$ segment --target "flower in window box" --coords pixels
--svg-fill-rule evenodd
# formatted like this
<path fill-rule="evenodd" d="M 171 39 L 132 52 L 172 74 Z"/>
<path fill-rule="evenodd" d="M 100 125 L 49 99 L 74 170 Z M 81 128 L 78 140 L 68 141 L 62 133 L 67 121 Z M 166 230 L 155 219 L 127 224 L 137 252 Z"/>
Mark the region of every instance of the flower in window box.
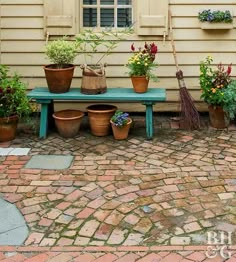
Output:
<path fill-rule="evenodd" d="M 207 9 L 198 13 L 198 18 L 200 22 L 218 23 L 231 23 L 233 22 L 233 18 L 231 12 L 228 10 L 223 11 L 221 10 L 215 10 L 215 11 L 208 9 Z"/>

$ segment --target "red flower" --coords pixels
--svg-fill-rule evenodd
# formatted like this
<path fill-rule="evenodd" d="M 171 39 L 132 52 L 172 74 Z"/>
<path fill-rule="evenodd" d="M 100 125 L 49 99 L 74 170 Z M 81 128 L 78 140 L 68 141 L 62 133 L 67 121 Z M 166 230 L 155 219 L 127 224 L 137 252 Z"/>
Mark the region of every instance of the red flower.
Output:
<path fill-rule="evenodd" d="M 131 46 L 131 50 L 134 51 L 135 51 L 135 49 L 134 42 Z"/>
<path fill-rule="evenodd" d="M 227 75 L 230 75 L 232 70 L 232 62 L 228 67 L 227 71 Z"/>
<path fill-rule="evenodd" d="M 151 54 L 155 54 L 159 51 L 158 50 L 157 44 L 156 46 L 153 42 L 151 45 Z"/>

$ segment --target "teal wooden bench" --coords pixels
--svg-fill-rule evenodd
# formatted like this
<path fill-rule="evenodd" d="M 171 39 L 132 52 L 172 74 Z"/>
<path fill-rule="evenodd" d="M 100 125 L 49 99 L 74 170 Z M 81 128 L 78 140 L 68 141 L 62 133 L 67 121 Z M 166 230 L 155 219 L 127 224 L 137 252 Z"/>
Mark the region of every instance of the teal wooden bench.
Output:
<path fill-rule="evenodd" d="M 106 93 L 94 95 L 86 95 L 81 93 L 79 88 L 71 88 L 69 92 L 60 94 L 54 93 L 50 93 L 46 87 L 36 87 L 26 95 L 31 99 L 35 99 L 36 103 L 41 104 L 40 126 L 39 135 L 40 138 L 46 138 L 47 134 L 48 126 L 49 111 L 52 112 L 53 110 L 53 100 L 67 100 L 87 102 L 133 102 L 140 103 L 146 106 L 146 133 L 147 139 L 153 139 L 153 105 L 158 102 L 166 101 L 166 92 L 164 88 L 149 88 L 148 92 L 144 93 L 135 93 L 132 88 L 108 88 Z"/>

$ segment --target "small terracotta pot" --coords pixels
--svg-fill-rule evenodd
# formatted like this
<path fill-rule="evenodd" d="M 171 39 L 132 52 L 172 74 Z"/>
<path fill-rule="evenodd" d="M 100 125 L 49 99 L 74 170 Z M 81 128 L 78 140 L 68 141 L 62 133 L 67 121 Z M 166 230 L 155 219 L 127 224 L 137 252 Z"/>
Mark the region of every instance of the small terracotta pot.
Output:
<path fill-rule="evenodd" d="M 10 141 L 14 139 L 15 139 L 16 135 L 17 126 L 18 122 L 18 116 L 16 115 L 8 117 L 0 118 L 0 140 L 1 142 Z"/>
<path fill-rule="evenodd" d="M 87 107 L 89 122 L 91 133 L 96 136 L 104 136 L 109 135 L 111 131 L 110 120 L 111 118 L 114 114 L 117 109 L 117 107 L 112 105 L 104 104 L 95 104 L 97 105 L 92 105 Z"/>
<path fill-rule="evenodd" d="M 44 69 L 47 83 L 49 91 L 53 93 L 64 93 L 69 91 L 71 84 L 74 72 L 74 70 L 75 66 L 71 64 L 66 65 L 65 68 L 61 68 L 59 69 L 55 67 L 57 66 L 53 64 L 49 64 L 51 65 L 44 66 Z"/>
<path fill-rule="evenodd" d="M 84 115 L 84 113 L 78 110 L 64 110 L 56 112 L 53 115 L 54 120 L 55 118 L 55 123 L 59 133 L 62 137 L 67 138 L 71 138 L 77 135 L 79 131 L 82 118 Z"/>
<path fill-rule="evenodd" d="M 210 121 L 211 126 L 215 128 L 222 129 L 228 127 L 230 123 L 230 120 L 228 114 L 225 112 L 224 112 L 222 107 L 218 106 L 209 105 L 208 107 L 209 111 L 209 115 Z"/>
<path fill-rule="evenodd" d="M 130 117 L 127 123 L 127 124 L 122 127 L 119 127 L 117 126 L 110 120 L 111 125 L 113 133 L 114 138 L 117 140 L 122 140 L 127 139 L 129 132 L 131 126 L 132 120 Z"/>
<path fill-rule="evenodd" d="M 138 93 L 143 93 L 147 92 L 148 88 L 149 80 L 146 76 L 132 76 L 131 79 L 133 86 L 135 92 Z"/>

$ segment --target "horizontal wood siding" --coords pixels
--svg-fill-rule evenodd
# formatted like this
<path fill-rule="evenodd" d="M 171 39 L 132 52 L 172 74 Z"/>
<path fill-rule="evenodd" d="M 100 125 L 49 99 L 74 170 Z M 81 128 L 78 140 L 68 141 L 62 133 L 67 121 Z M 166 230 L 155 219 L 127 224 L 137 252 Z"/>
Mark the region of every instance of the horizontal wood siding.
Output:
<path fill-rule="evenodd" d="M 177 57 L 180 67 L 184 73 L 186 85 L 190 91 L 196 102 L 200 102 L 199 73 L 199 62 L 209 55 L 213 56 L 215 63 L 221 62 L 225 64 L 233 63 L 233 76 L 236 77 L 236 30 L 201 30 L 197 16 L 199 11 L 206 8 L 211 8 L 216 9 L 220 8 L 232 10 L 233 14 L 236 14 L 236 1 L 224 0 L 170 0 L 170 9 L 172 14 L 173 32 L 177 53 Z M 0 58 L 1 63 L 11 66 L 11 70 L 19 72 L 28 83 L 29 89 L 31 89 L 35 86 L 45 86 L 46 83 L 44 75 L 43 66 L 49 62 L 45 56 L 44 51 L 45 40 L 43 0 L 1 0 L 1 14 L 0 49 L 1 53 Z M 131 83 L 124 66 L 130 54 L 130 46 L 133 42 L 137 47 L 142 46 L 145 41 L 149 42 L 154 41 L 158 44 L 159 52 L 157 58 L 159 65 L 157 72 L 159 79 L 159 83 L 150 83 L 150 88 L 163 87 L 167 88 L 167 103 L 156 105 L 155 109 L 169 111 L 176 109 L 178 104 L 179 94 L 179 89 L 178 82 L 175 76 L 176 68 L 174 62 L 170 40 L 167 36 L 165 43 L 161 37 L 138 37 L 134 35 L 127 40 L 121 43 L 111 56 L 107 57 L 107 79 L 108 87 L 116 87 L 114 86 L 129 87 Z M 79 54 L 76 60 L 76 68 L 72 86 L 80 86 L 81 80 L 81 70 L 78 65 L 85 62 L 83 55 Z M 130 108 L 137 111 L 143 111 L 143 107 L 134 105 Z M 99 58 L 101 54 L 96 54 L 95 60 Z M 199 103 L 199 108 L 204 108 Z"/>

